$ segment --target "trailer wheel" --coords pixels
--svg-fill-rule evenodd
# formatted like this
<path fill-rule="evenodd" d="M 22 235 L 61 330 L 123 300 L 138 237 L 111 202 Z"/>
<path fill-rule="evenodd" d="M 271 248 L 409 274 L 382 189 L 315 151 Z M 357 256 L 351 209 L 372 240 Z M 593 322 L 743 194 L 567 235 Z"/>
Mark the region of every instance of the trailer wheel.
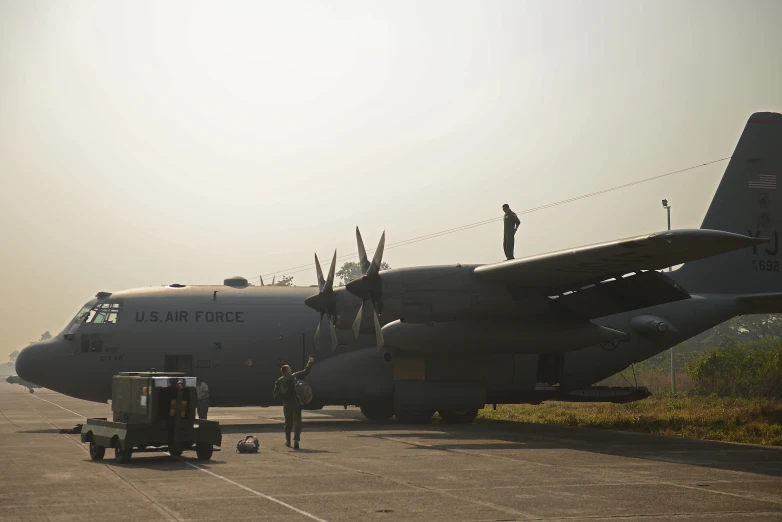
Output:
<path fill-rule="evenodd" d="M 103 446 L 97 445 L 94 440 L 90 440 L 89 449 L 89 453 L 92 460 L 99 461 L 103 459 L 105 455 L 106 448 Z"/>
<path fill-rule="evenodd" d="M 208 443 L 200 442 L 196 444 L 196 450 L 197 456 L 199 460 L 208 460 L 212 458 L 213 452 L 213 445 Z"/>
<path fill-rule="evenodd" d="M 115 462 L 122 464 L 127 463 L 130 459 L 132 455 L 132 448 L 128 447 L 123 449 L 118 441 L 115 447 Z"/>

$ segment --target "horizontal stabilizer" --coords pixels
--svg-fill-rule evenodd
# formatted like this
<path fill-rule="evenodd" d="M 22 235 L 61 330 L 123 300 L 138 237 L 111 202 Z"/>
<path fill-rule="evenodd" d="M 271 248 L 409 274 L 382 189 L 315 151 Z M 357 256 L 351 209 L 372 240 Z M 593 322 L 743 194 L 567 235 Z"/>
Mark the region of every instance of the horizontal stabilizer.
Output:
<path fill-rule="evenodd" d="M 744 306 L 744 314 L 761 314 L 782 313 L 782 293 L 763 293 L 759 294 L 743 295 L 738 298 L 739 302 Z"/>
<path fill-rule="evenodd" d="M 722 231 L 700 229 L 696 230 L 677 230 L 657 233 L 551 253 L 476 267 L 474 272 L 477 277 L 489 281 L 529 288 L 543 288 L 547 291 L 566 290 L 633 272 L 645 270 L 656 270 L 769 242 L 766 238 L 753 237 Z"/>

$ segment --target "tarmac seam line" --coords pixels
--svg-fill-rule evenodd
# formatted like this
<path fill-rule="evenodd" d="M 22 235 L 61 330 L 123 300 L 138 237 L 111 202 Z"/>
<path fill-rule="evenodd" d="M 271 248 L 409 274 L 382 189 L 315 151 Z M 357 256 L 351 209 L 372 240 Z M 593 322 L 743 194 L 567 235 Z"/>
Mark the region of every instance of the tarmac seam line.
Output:
<path fill-rule="evenodd" d="M 559 521 L 586 520 L 614 520 L 642 518 L 658 518 L 662 517 L 673 518 L 682 518 L 709 516 L 749 515 L 755 517 L 755 516 L 778 515 L 779 512 L 732 511 L 705 511 L 703 512 L 682 512 L 653 514 L 655 513 L 643 514 L 609 515 L 595 515 L 564 517 L 541 517 L 536 520 Z"/>
<path fill-rule="evenodd" d="M 159 511 L 177 521 L 183 521 L 184 519 L 174 512 L 150 497 L 142 491 L 127 479 L 118 473 L 111 467 L 104 464 L 106 468 L 121 480 L 138 493 L 154 506 Z"/>
<path fill-rule="evenodd" d="M 255 490 L 201 467 L 179 458 L 181 462 L 193 468 L 229 483 L 255 495 L 271 501 L 318 522 L 327 522 L 327 521 L 307 512 L 293 506 L 285 502 Z"/>
<path fill-rule="evenodd" d="M 0 410 L 0 415 L 2 415 L 5 419 L 8 422 L 17 428 L 22 429 L 24 429 L 23 428 L 12 421 Z"/>
<path fill-rule="evenodd" d="M 274 502 L 311 519 L 321 522 L 327 522 L 327 521 L 275 498 L 262 493 L 240 484 L 222 476 L 205 469 L 179 458 L 180 461 L 189 466 L 232 484 L 256 495 Z M 171 516 L 175 516 L 174 515 L 151 499 L 123 477 L 107 466 L 107 468 L 146 498 L 155 505 Z M 33 395 L 33 397 L 58 407 L 79 417 L 86 419 L 87 417 L 72 411 L 48 400 Z M 56 427 L 53 423 L 44 417 L 45 420 Z M 177 520 L 181 520 L 175 517 Z"/>
<path fill-rule="evenodd" d="M 437 493 L 443 496 L 457 500 L 465 501 L 493 509 L 508 514 L 518 516 L 522 516 L 528 519 L 533 519 L 537 516 L 523 512 L 486 501 L 484 501 L 463 495 L 457 495 L 441 489 L 408 482 L 361 470 L 341 465 L 324 462 L 318 459 L 309 459 L 288 453 L 282 453 L 293 458 L 305 460 L 318 463 L 325 466 L 338 468 L 351 471 L 360 474 L 391 482 L 411 488 L 421 490 L 425 492 Z"/>
<path fill-rule="evenodd" d="M 122 476 L 109 466 L 104 464 L 107 469 L 147 500 L 160 512 L 164 515 L 171 517 L 175 520 L 180 521 L 184 520 L 175 514 L 175 513 L 148 496 L 140 490 L 128 480 Z M 20 400 L 33 410 L 47 422 L 59 430 L 59 427 L 44 416 L 41 412 L 26 401 L 20 398 Z M 73 437 L 66 435 L 66 438 L 78 446 L 82 451 L 88 451 L 81 442 L 74 439 Z M 50 401 L 38 398 L 41 400 L 81 417 L 86 419 L 86 417 L 71 411 Z"/>
<path fill-rule="evenodd" d="M 34 394 L 31 394 L 32 397 L 50 404 L 53 405 L 81 418 L 86 419 L 87 417 L 85 416 L 72 411 L 57 404 L 47 400 L 39 397 Z"/>
<path fill-rule="evenodd" d="M 782 506 L 782 501 L 765 497 L 758 497 L 722 491 L 715 489 L 679 484 L 671 482 L 661 481 L 660 483 L 680 488 L 687 489 L 733 497 L 759 502 L 764 502 Z"/>

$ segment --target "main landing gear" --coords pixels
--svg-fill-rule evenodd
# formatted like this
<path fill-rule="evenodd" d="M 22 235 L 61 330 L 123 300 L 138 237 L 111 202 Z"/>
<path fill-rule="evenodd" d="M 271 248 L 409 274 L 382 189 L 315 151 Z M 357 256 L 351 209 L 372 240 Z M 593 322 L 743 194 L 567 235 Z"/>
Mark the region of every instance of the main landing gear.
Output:
<path fill-rule="evenodd" d="M 395 416 L 397 421 L 404 424 L 429 424 L 436 410 L 428 410 L 424 409 L 416 410 L 410 410 L 394 409 L 393 404 L 389 401 L 371 401 L 360 406 L 360 411 L 368 420 L 376 422 L 382 422 L 390 419 Z M 470 424 L 476 419 L 478 412 L 477 408 L 471 409 L 442 409 L 438 410 L 442 422 L 446 424 Z"/>
<path fill-rule="evenodd" d="M 394 410 L 392 402 L 376 401 L 372 401 L 360 406 L 360 411 L 368 420 L 378 422 L 390 420 L 394 415 Z"/>
<path fill-rule="evenodd" d="M 473 423 L 478 413 L 478 409 L 463 409 L 459 410 L 453 409 L 443 409 L 438 411 L 443 422 L 449 424 L 468 424 Z"/>
<path fill-rule="evenodd" d="M 395 412 L 396 419 L 400 422 L 406 424 L 429 424 L 434 413 L 434 410 L 400 410 L 398 408 Z"/>
<path fill-rule="evenodd" d="M 478 413 L 478 409 L 442 409 L 438 410 L 441 420 L 446 424 L 469 424 L 475 421 Z M 434 413 L 434 410 L 395 410 L 395 415 L 397 420 L 402 423 L 409 424 L 429 424 Z"/>

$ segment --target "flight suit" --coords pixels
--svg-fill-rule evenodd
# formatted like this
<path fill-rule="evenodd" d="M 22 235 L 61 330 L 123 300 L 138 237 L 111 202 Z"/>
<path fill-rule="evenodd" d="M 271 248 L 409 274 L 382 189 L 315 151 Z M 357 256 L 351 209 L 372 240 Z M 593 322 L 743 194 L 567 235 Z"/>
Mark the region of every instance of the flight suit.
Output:
<path fill-rule="evenodd" d="M 294 441 L 299 441 L 302 427 L 302 408 L 298 403 L 295 396 L 295 383 L 296 379 L 303 378 L 309 374 L 312 364 L 308 362 L 305 368 L 298 372 L 282 376 L 276 381 L 273 393 L 274 398 L 282 398 L 285 421 L 285 431 L 286 441 L 290 442 L 292 431 L 294 435 Z M 284 380 L 288 393 L 283 395 L 281 385 Z"/>
<path fill-rule="evenodd" d="M 516 228 L 520 224 L 520 220 L 514 212 L 510 211 L 503 216 L 504 225 L 504 237 L 503 246 L 506 257 L 506 259 L 514 259 L 515 236 Z"/>

